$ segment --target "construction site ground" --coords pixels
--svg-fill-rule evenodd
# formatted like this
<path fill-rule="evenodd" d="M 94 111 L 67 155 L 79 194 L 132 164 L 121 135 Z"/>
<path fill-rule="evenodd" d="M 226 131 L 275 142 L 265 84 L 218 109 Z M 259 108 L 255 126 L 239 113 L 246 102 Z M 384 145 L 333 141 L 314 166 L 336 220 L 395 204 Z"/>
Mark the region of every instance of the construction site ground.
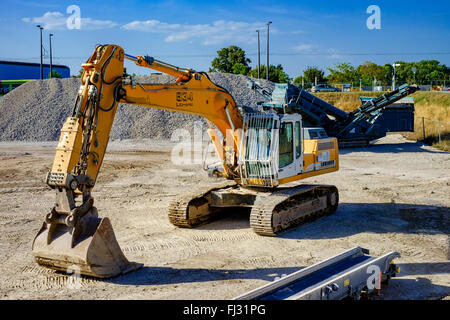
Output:
<path fill-rule="evenodd" d="M 336 184 L 340 193 L 340 204 L 336 213 L 287 232 L 276 238 L 258 236 L 250 229 L 248 212 L 231 210 L 221 219 L 194 229 L 180 229 L 171 225 L 167 217 L 169 203 L 175 196 L 203 185 L 213 186 L 219 182 L 202 171 L 202 165 L 176 166 L 170 160 L 174 142 L 150 140 L 124 140 L 111 142 L 93 195 L 100 216 L 107 216 L 111 219 L 118 241 L 129 260 L 143 263 L 144 267 L 133 273 L 106 280 L 87 278 L 78 279 L 62 273 L 40 267 L 34 262 L 31 249 L 33 239 L 54 203 L 55 194 L 43 181 L 53 161 L 56 142 L 0 142 L 0 299 L 230 299 L 282 276 L 330 257 L 355 246 L 369 249 L 372 256 L 378 256 L 396 250 L 402 255 L 396 262 L 402 270 L 381 293 L 380 299 L 447 299 L 450 295 L 450 255 L 449 251 L 450 215 L 450 154 L 419 143 L 406 141 L 399 135 L 389 135 L 368 148 L 341 150 L 340 168 L 338 172 L 308 179 L 304 183 Z"/>

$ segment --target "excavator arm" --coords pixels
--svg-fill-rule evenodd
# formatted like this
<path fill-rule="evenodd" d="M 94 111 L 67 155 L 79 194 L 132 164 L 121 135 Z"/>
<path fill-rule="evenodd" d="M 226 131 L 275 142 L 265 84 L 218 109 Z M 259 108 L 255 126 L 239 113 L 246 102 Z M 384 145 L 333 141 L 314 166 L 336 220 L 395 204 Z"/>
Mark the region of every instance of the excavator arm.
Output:
<path fill-rule="evenodd" d="M 213 83 L 205 73 L 199 73 L 189 69 L 181 69 L 149 57 L 127 55 L 121 47 L 114 45 L 97 46 L 93 54 L 82 66 L 84 70 L 81 80 L 81 84 L 72 114 L 63 125 L 52 168 L 46 178 L 46 183 L 56 191 L 55 207 L 46 216 L 43 225 L 33 243 L 33 251 L 36 261 L 41 265 L 55 269 L 65 271 L 74 269 L 82 274 L 100 277 L 110 277 L 139 268 L 141 265 L 129 262 L 123 254 L 117 242 L 109 218 L 98 218 L 91 192 L 95 184 L 102 163 L 109 139 L 111 129 L 119 102 L 147 107 L 199 115 L 207 119 L 210 126 L 208 132 L 215 146 L 224 170 L 222 174 L 229 179 L 239 179 L 236 151 L 241 152 L 241 132 L 243 121 L 232 96 L 223 88 Z M 160 71 L 176 77 L 176 82 L 171 84 L 145 84 L 127 83 L 124 78 L 124 59 L 133 60 L 137 65 Z"/>
<path fill-rule="evenodd" d="M 125 55 L 127 59 L 134 61 L 137 65 L 149 68 L 177 77 L 176 83 L 170 84 L 155 84 L 123 83 L 119 92 L 119 101 L 123 103 L 202 116 L 207 120 L 210 126 L 208 132 L 223 166 L 225 177 L 231 179 L 239 179 L 237 164 L 237 156 L 242 150 L 241 136 L 242 132 L 243 120 L 234 100 L 228 91 L 212 82 L 206 73 L 196 72 L 190 69 L 181 69 L 157 60 L 151 57 L 136 57 Z"/>

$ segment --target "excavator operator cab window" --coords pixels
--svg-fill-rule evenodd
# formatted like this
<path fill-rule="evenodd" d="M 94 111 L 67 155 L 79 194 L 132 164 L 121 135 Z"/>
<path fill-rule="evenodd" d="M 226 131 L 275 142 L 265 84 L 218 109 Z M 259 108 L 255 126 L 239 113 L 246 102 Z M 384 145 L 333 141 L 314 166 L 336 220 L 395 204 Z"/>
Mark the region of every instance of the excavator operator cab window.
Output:
<path fill-rule="evenodd" d="M 326 130 L 321 129 L 320 131 L 319 129 L 319 135 L 321 139 L 327 138 L 328 137 L 325 131 Z"/>
<path fill-rule="evenodd" d="M 319 138 L 319 137 L 318 133 L 314 131 L 310 131 L 309 134 L 311 139 L 315 139 Z"/>
<path fill-rule="evenodd" d="M 290 121 L 285 123 L 281 123 L 279 133 L 279 167 L 281 168 L 286 166 L 292 163 L 294 159 L 293 155 L 293 125 Z"/>

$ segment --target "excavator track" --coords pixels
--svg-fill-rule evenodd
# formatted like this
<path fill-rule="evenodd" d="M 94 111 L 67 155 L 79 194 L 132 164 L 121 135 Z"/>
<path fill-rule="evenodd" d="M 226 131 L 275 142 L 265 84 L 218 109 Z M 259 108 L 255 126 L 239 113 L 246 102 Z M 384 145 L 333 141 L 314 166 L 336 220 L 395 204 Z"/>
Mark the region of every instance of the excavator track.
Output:
<path fill-rule="evenodd" d="M 251 211 L 250 218 L 250 224 L 255 233 L 264 236 L 275 236 L 284 231 L 300 225 L 308 220 L 331 214 L 336 211 L 338 204 L 338 191 L 335 186 L 321 185 L 302 185 L 294 187 L 279 189 L 270 193 L 263 193 L 257 197 Z"/>
<path fill-rule="evenodd" d="M 209 200 L 208 198 L 211 192 L 217 190 L 236 186 L 236 182 L 228 181 L 227 182 L 214 186 L 213 188 L 199 189 L 191 193 L 186 194 L 172 201 L 169 205 L 169 221 L 174 225 L 178 227 L 191 228 L 207 222 L 215 218 L 220 211 L 220 208 L 214 208 L 209 206 Z"/>
<path fill-rule="evenodd" d="M 276 236 L 285 230 L 290 229 L 310 220 L 334 213 L 338 205 L 339 197 L 337 187 L 329 185 L 298 185 L 300 186 L 282 188 L 271 191 L 260 191 L 248 190 L 248 194 L 255 195 L 254 201 L 251 205 L 250 224 L 255 233 L 264 236 Z M 218 207 L 213 204 L 212 196 L 216 191 L 225 192 L 233 192 L 231 188 L 238 188 L 234 182 L 227 182 L 219 185 L 187 194 L 171 202 L 169 206 L 169 219 L 172 224 L 179 227 L 190 228 L 206 223 L 216 218 L 223 208 Z M 248 206 L 247 202 L 237 206 Z M 236 204 L 227 204 L 236 208 Z"/>

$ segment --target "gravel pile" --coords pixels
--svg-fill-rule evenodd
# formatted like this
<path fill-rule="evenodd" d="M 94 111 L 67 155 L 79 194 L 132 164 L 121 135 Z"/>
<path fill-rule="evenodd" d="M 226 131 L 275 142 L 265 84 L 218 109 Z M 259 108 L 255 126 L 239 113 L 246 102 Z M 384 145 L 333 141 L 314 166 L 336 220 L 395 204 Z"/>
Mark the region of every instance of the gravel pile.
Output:
<path fill-rule="evenodd" d="M 25 83 L 0 99 L 0 141 L 53 141 L 59 139 L 59 131 L 66 118 L 71 114 L 80 82 L 79 78 L 69 78 L 65 79 L 52 79 Z M 111 139 L 129 139 L 152 138 L 168 139 L 176 128 L 192 129 L 195 121 L 203 119 L 197 116 L 130 105 L 121 104 L 118 109 L 111 133 Z M 216 73 L 209 73 L 211 80 L 218 85 L 228 90 L 234 98 L 238 106 L 255 106 L 257 102 L 264 99 L 246 86 L 247 82 L 251 78 L 239 75 Z M 135 81 L 143 83 L 166 83 L 173 82 L 174 78 L 170 76 L 153 74 L 148 76 L 137 76 Z M 263 80 L 259 80 L 260 84 L 269 90 L 273 90 L 273 83 Z"/>

